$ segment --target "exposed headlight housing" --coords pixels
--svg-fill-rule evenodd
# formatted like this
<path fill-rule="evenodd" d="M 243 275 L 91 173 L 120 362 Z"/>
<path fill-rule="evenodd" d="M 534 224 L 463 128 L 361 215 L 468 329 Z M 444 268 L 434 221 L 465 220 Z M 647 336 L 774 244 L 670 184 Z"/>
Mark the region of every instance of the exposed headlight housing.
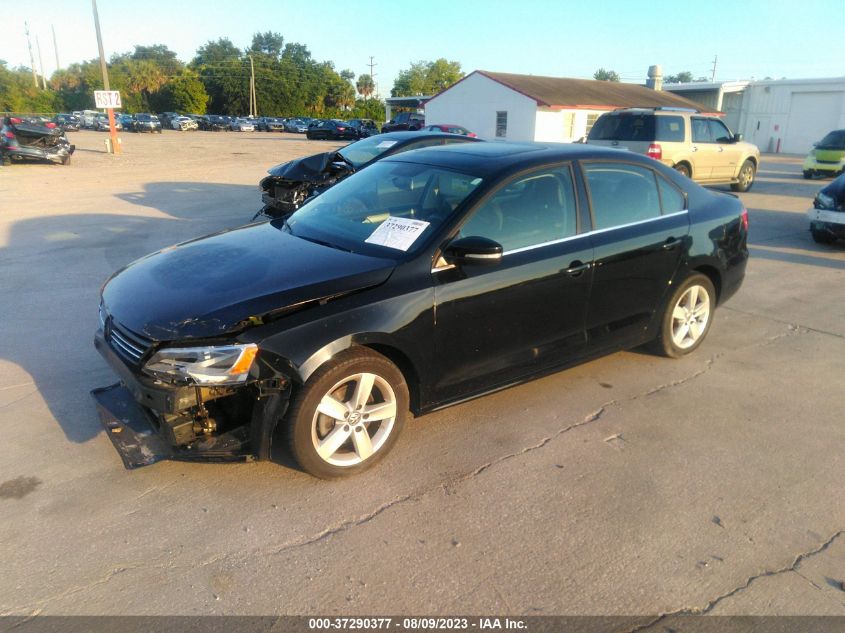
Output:
<path fill-rule="evenodd" d="M 837 206 L 833 197 L 820 192 L 816 195 L 815 202 L 815 207 L 819 209 L 824 209 L 835 210 Z"/>
<path fill-rule="evenodd" d="M 156 378 L 170 382 L 187 382 L 199 385 L 224 385 L 243 384 L 247 379 L 258 350 L 257 344 L 232 345 L 185 348 L 165 348 L 156 352 L 144 367 L 144 372 Z"/>

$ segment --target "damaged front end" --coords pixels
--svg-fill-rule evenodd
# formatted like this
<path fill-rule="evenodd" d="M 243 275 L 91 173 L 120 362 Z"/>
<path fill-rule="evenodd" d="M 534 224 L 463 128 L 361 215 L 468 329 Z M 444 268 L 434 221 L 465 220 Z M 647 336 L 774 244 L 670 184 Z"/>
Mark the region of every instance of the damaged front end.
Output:
<path fill-rule="evenodd" d="M 128 470 L 166 459 L 197 461 L 246 461 L 269 458 L 272 434 L 278 422 L 286 413 L 291 387 L 289 379 L 277 369 L 280 364 L 267 354 L 258 354 L 257 346 L 231 344 L 173 348 L 160 346 L 113 323 L 110 317 L 106 317 L 95 337 L 95 347 L 121 378 L 119 383 L 92 391 L 103 426 Z"/>
<path fill-rule="evenodd" d="M 272 219 L 285 218 L 293 213 L 308 200 L 318 195 L 355 171 L 355 167 L 338 152 L 326 152 L 278 165 L 268 170 L 269 175 L 260 181 L 259 185 L 262 191 L 263 208 L 254 217 L 264 216 Z"/>
<path fill-rule="evenodd" d="M 31 121 L 17 117 L 5 117 L 2 121 L 3 125 L 0 129 L 0 159 L 5 165 L 13 161 L 44 161 L 66 165 L 70 162 L 75 146 L 70 144 L 63 130 L 51 122 Z"/>

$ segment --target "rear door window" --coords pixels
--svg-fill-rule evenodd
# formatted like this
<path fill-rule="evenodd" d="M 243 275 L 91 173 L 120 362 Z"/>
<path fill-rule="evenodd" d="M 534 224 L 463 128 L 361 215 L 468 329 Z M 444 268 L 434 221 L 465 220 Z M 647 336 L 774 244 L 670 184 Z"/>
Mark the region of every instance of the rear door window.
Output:
<path fill-rule="evenodd" d="M 660 197 L 654 171 L 638 165 L 608 162 L 602 163 L 584 164 L 584 171 L 588 185 L 595 229 L 606 229 L 651 219 L 661 216 Z"/>

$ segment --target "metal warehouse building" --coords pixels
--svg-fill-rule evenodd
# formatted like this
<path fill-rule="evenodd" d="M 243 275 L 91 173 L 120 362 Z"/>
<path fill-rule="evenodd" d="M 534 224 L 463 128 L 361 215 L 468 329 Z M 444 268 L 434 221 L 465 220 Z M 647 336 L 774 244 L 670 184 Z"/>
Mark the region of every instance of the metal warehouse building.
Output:
<path fill-rule="evenodd" d="M 703 105 L 671 93 L 638 85 L 614 82 L 501 73 L 477 70 L 438 94 L 425 104 L 426 124 L 454 124 L 466 127 L 482 138 L 514 141 L 573 142 L 586 135 L 601 113 L 623 107 L 677 107 L 707 110 Z"/>
<path fill-rule="evenodd" d="M 804 154 L 830 130 L 845 128 L 845 77 L 827 79 L 809 79 L 677 84 L 666 84 L 663 89 L 725 111 L 727 124 L 733 131 L 742 133 L 745 139 L 757 145 L 761 151 Z"/>

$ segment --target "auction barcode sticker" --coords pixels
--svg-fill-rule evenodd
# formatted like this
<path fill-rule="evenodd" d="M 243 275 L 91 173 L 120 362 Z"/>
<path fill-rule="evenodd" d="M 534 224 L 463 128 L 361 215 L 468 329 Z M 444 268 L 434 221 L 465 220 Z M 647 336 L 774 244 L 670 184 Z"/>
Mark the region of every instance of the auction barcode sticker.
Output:
<path fill-rule="evenodd" d="M 383 223 L 379 225 L 364 242 L 379 245 L 403 251 L 407 251 L 428 226 L 430 222 L 394 217 L 388 217 Z"/>

